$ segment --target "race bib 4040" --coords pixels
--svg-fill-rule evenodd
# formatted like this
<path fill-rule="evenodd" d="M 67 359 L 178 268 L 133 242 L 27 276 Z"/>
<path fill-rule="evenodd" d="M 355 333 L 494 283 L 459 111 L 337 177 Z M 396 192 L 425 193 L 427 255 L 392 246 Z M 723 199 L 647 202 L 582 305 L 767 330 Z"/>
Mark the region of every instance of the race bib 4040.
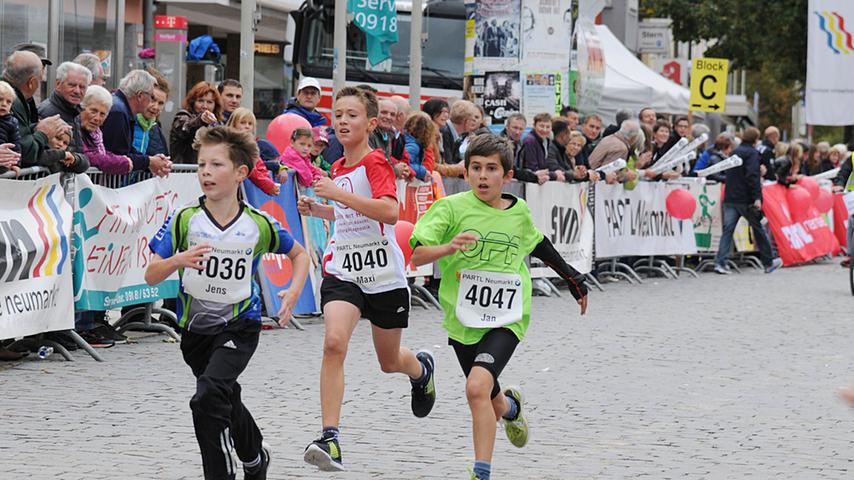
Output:
<path fill-rule="evenodd" d="M 207 243 L 212 247 L 203 270 L 185 269 L 182 278 L 184 290 L 193 297 L 197 299 L 221 303 L 235 304 L 250 297 L 252 291 L 251 276 L 251 269 L 253 254 L 253 245 L 239 242 L 221 242 L 195 238 L 188 238 L 189 249 L 201 243 Z"/>
<path fill-rule="evenodd" d="M 523 293 L 522 280 L 519 274 L 503 273 L 474 270 L 463 270 L 460 274 L 460 283 L 455 311 L 457 319 L 465 326 L 475 328 L 493 328 L 502 326 L 522 320 L 523 302 Z"/>
<path fill-rule="evenodd" d="M 355 283 L 368 288 L 380 287 L 394 282 L 396 280 L 394 266 L 395 261 L 387 237 L 365 237 L 348 240 L 336 240 L 334 260 L 336 269 L 340 272 L 341 279 Z"/>

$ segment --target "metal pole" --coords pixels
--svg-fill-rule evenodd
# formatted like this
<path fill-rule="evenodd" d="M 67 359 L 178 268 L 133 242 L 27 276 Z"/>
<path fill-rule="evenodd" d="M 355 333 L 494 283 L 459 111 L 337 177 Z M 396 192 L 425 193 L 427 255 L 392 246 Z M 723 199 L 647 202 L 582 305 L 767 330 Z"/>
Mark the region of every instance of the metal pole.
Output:
<path fill-rule="evenodd" d="M 46 51 L 47 57 L 56 62 L 56 67 L 60 61 L 60 23 L 62 7 L 62 0 L 50 0 L 49 4 L 48 21 L 48 39 Z M 47 82 L 48 90 L 52 91 L 54 87 L 56 77 L 55 68 L 49 68 L 47 71 Z"/>
<path fill-rule="evenodd" d="M 347 0 L 335 0 L 334 13 L 334 32 L 333 55 L 333 95 L 345 87 L 346 73 L 346 50 L 347 46 L 346 41 L 347 13 Z"/>
<path fill-rule="evenodd" d="M 153 48 L 154 46 L 153 38 L 154 20 L 154 0 L 143 0 L 143 48 Z"/>
<path fill-rule="evenodd" d="M 255 33 L 255 20 L 256 0 L 242 0 L 241 5 L 240 58 L 240 67 L 239 80 L 243 88 L 243 92 L 242 105 L 252 111 L 254 102 L 254 55 Z"/>
<path fill-rule="evenodd" d="M 421 45 L 422 29 L 422 0 L 412 0 L 410 40 L 410 53 L 409 76 L 410 94 L 409 99 L 410 105 L 413 111 L 421 111 L 420 99 L 421 97 L 422 51 Z"/>
<path fill-rule="evenodd" d="M 116 15 L 115 24 L 116 46 L 112 56 L 112 82 L 114 87 L 118 87 L 119 80 L 123 77 L 125 69 L 124 62 L 125 30 L 125 1 L 117 1 Z"/>

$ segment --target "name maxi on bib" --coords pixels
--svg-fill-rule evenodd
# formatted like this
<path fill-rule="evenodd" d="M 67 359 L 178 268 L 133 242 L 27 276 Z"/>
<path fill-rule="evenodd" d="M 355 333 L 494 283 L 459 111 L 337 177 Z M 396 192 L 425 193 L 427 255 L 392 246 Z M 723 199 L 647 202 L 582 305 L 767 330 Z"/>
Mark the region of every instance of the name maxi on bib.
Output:
<path fill-rule="evenodd" d="M 522 280 L 521 275 L 514 273 L 504 273 L 475 270 L 462 270 L 460 274 L 460 281 L 455 312 L 457 319 L 464 325 L 471 328 L 494 328 L 499 327 L 522 320 L 523 313 Z"/>
<path fill-rule="evenodd" d="M 188 246 L 191 250 L 196 245 L 207 243 L 211 248 L 203 269 L 199 270 L 191 269 L 186 269 L 182 278 L 184 290 L 193 297 L 197 299 L 227 304 L 239 303 L 252 295 L 251 268 L 253 256 L 254 243 L 246 242 L 233 242 L 212 240 L 190 235 L 188 239 Z"/>

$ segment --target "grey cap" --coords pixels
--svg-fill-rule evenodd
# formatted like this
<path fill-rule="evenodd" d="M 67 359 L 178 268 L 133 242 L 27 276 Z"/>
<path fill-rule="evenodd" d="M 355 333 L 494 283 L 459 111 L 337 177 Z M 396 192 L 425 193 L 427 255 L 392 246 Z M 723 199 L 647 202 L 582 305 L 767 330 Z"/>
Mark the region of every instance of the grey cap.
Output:
<path fill-rule="evenodd" d="M 36 43 L 29 43 L 19 43 L 13 47 L 13 51 L 29 51 L 35 54 L 40 58 L 43 65 L 46 66 L 50 66 L 54 64 L 50 59 L 46 57 L 46 47 L 40 44 Z"/>

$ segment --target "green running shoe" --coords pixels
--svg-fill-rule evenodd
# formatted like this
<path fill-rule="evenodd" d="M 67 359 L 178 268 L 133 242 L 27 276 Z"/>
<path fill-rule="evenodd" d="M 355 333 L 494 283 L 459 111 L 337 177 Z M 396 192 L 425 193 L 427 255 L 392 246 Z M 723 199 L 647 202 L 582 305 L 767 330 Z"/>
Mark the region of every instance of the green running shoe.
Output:
<path fill-rule="evenodd" d="M 304 461 L 308 463 L 316 466 L 322 471 L 344 471 L 340 446 L 337 438 L 330 438 L 322 437 L 308 445 L 304 453 Z"/>
<path fill-rule="evenodd" d="M 524 415 L 523 395 L 519 387 L 511 386 L 505 390 L 504 394 L 513 398 L 517 401 L 519 408 L 515 420 L 502 419 L 507 437 L 514 446 L 521 448 L 527 444 L 529 436 L 529 430 L 528 423 Z"/>
<path fill-rule="evenodd" d="M 412 382 L 411 391 L 411 407 L 414 415 L 419 418 L 426 417 L 431 411 L 434 405 L 436 397 L 436 392 L 434 383 L 435 361 L 431 352 L 424 350 L 417 352 L 416 357 L 425 367 L 428 377 L 427 382 L 423 385 L 417 385 Z"/>

